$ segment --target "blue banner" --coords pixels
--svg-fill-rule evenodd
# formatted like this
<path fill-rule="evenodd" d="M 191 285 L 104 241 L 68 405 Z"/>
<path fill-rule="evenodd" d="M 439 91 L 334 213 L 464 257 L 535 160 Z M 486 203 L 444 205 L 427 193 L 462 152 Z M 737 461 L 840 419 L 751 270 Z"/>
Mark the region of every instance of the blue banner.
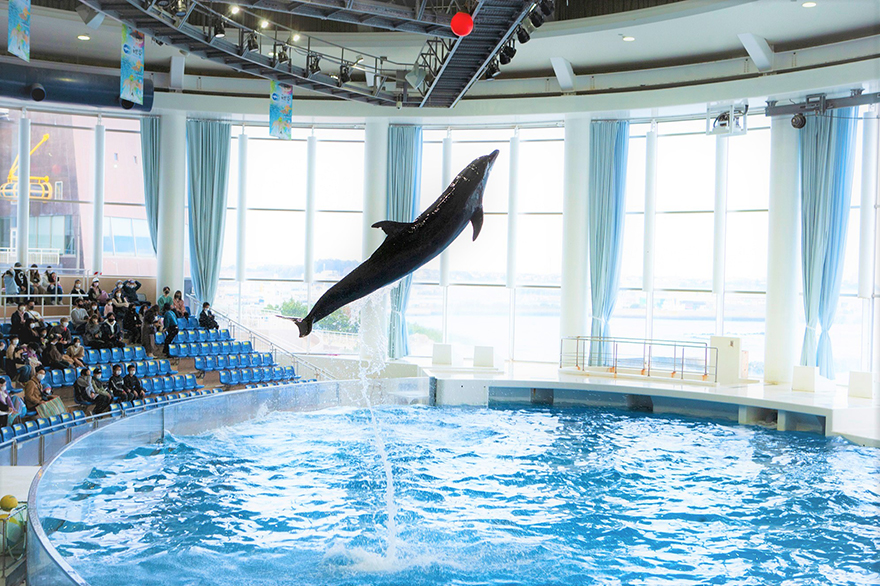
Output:
<path fill-rule="evenodd" d="M 31 0 L 9 0 L 8 7 L 8 52 L 19 57 L 25 61 L 29 62 L 30 37 L 30 24 L 31 4 Z"/>
<path fill-rule="evenodd" d="M 293 88 L 282 84 L 272 79 L 271 84 L 270 109 L 269 113 L 270 123 L 270 135 L 288 141 L 291 137 L 292 109 L 292 98 Z"/>
<path fill-rule="evenodd" d="M 143 104 L 144 70 L 144 35 L 136 30 L 130 28 L 123 23 L 122 30 L 120 98 L 138 104 Z"/>

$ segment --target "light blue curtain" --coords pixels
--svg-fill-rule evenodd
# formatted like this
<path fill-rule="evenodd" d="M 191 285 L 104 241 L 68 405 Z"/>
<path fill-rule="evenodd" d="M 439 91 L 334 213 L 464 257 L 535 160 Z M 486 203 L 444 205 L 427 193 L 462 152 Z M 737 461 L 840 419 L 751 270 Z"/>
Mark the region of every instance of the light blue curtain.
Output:
<path fill-rule="evenodd" d="M 823 115 L 808 117 L 806 125 L 799 133 L 800 152 L 802 232 L 802 267 L 806 326 L 800 361 L 802 365 L 819 366 L 820 375 L 834 379 L 832 346 L 829 331 L 834 321 L 841 282 L 852 186 L 857 115 L 856 107 L 831 111 Z M 821 325 L 822 332 L 816 345 L 816 325 Z"/>
<path fill-rule="evenodd" d="M 158 210 L 158 197 L 160 177 L 159 173 L 160 157 L 160 138 L 161 134 L 160 119 L 156 117 L 142 117 L 140 122 L 142 150 L 142 162 L 144 181 L 145 202 L 147 221 L 154 252 L 157 252 Z"/>
<path fill-rule="evenodd" d="M 621 261 L 625 211 L 625 186 L 628 150 L 629 123 L 625 121 L 598 121 L 591 124 L 590 174 L 588 201 L 589 217 L 589 252 L 591 283 L 592 317 L 591 338 L 602 338 L 610 336 L 608 322 L 613 312 L 617 296 Z M 590 346 L 589 365 L 598 365 L 607 363 L 607 343 L 593 342 Z"/>
<path fill-rule="evenodd" d="M 221 121 L 199 120 L 188 120 L 187 125 L 187 148 L 189 215 L 190 256 L 191 272 L 196 297 L 201 301 L 213 302 L 218 282 L 226 212 L 231 124 Z"/>
<path fill-rule="evenodd" d="M 418 202 L 421 178 L 422 154 L 422 128 L 418 126 L 393 126 L 389 127 L 389 140 L 387 170 L 388 174 L 387 208 L 387 219 L 399 222 L 411 222 L 418 216 Z M 394 286 L 390 293 L 391 309 L 389 339 L 389 357 L 395 359 L 409 354 L 408 339 L 408 332 L 405 315 L 411 287 L 412 275 L 408 275 Z"/>

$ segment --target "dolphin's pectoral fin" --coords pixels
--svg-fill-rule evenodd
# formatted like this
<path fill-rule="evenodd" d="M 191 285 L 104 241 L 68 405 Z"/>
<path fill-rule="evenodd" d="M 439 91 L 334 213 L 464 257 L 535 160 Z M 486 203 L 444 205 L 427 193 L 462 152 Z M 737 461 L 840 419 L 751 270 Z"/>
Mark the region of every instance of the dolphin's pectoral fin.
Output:
<path fill-rule="evenodd" d="M 475 241 L 481 230 L 483 222 L 483 210 L 482 206 L 476 208 L 476 209 L 470 220 L 473 225 L 473 240 Z"/>
<path fill-rule="evenodd" d="M 389 236 L 403 232 L 409 229 L 412 225 L 412 223 L 397 222 L 388 220 L 375 223 L 371 226 L 374 228 L 380 228 Z"/>

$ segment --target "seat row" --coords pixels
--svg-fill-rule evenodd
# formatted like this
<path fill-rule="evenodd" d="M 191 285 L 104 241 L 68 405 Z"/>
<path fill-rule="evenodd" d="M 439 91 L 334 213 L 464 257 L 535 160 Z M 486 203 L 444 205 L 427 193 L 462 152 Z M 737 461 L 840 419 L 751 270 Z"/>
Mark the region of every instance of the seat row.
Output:
<path fill-rule="evenodd" d="M 137 377 L 173 375 L 178 373 L 171 368 L 170 360 L 164 359 L 158 360 L 149 360 L 125 363 L 121 363 L 123 367 L 123 375 L 127 374 L 127 366 L 131 364 L 135 365 Z M 74 368 L 68 368 L 64 369 L 52 369 L 47 371 L 47 377 L 49 385 L 53 387 L 72 386 L 78 376 L 78 369 Z M 112 375 L 112 370 L 113 364 L 101 364 L 99 365 L 90 365 L 90 369 L 95 368 L 101 368 L 101 380 L 107 382 Z"/>
<path fill-rule="evenodd" d="M 146 352 L 143 346 L 128 346 L 121 348 L 99 349 L 87 349 L 84 354 L 83 359 L 83 363 L 90 366 L 94 365 L 127 362 L 132 362 L 138 360 L 147 360 Z"/>
<path fill-rule="evenodd" d="M 176 343 L 211 342 L 216 342 L 231 341 L 232 337 L 228 329 L 193 329 L 191 330 L 180 330 L 175 338 Z M 158 332 L 156 335 L 156 344 L 164 344 L 165 336 L 165 332 Z"/>
<path fill-rule="evenodd" d="M 200 326 L 198 318 L 194 316 L 187 318 L 178 318 L 178 326 L 181 331 L 187 330 L 195 330 L 200 329 Z"/>
<path fill-rule="evenodd" d="M 182 344 L 173 343 L 168 346 L 170 356 L 178 357 L 214 356 L 236 354 L 248 354 L 254 352 L 251 342 L 226 341 L 222 342 L 180 343 Z"/>
<path fill-rule="evenodd" d="M 160 376 L 145 378 L 141 380 L 146 395 L 160 395 L 164 393 L 198 390 L 205 388 L 198 384 L 196 377 L 192 374 L 183 375 L 178 374 L 171 376 Z M 81 405 L 89 405 L 92 403 L 82 403 L 76 402 Z"/>
<path fill-rule="evenodd" d="M 83 411 L 78 410 L 71 413 L 64 413 L 46 418 L 33 419 L 0 428 L 0 443 L 5 443 L 14 439 L 23 439 L 40 436 L 48 432 L 75 426 L 87 422 L 86 416 Z M 221 388 L 186 391 L 175 394 L 153 397 L 148 397 L 143 400 L 137 400 L 130 402 L 115 403 L 111 404 L 109 414 L 113 417 L 161 406 L 174 402 L 222 392 Z"/>
<path fill-rule="evenodd" d="M 220 382 L 224 385 L 233 385 L 264 382 L 287 381 L 299 382 L 300 378 L 295 372 L 293 367 L 263 367 L 261 368 L 251 368 L 224 370 L 220 370 Z"/>
<path fill-rule="evenodd" d="M 249 354 L 237 354 L 213 356 L 197 356 L 194 360 L 194 366 L 196 370 L 203 372 L 208 372 L 239 368 L 267 367 L 276 366 L 271 353 L 251 353 Z"/>

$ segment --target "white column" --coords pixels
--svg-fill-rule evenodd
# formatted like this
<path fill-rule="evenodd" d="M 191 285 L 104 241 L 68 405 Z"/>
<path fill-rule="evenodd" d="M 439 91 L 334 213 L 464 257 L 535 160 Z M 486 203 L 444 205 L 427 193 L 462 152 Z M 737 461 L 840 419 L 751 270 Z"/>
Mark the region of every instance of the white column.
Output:
<path fill-rule="evenodd" d="M 441 338 L 443 343 L 448 343 L 448 316 L 447 312 L 448 304 L 448 289 L 450 282 L 450 259 L 448 250 L 441 253 L 440 258 L 440 284 L 442 292 L 442 305 Z M 453 180 L 452 163 L 452 139 L 448 132 L 442 143 L 442 190 L 445 190 Z"/>
<path fill-rule="evenodd" d="M 519 137 L 517 132 L 510 140 L 509 183 L 508 214 L 507 257 L 506 286 L 512 289 L 516 287 L 517 242 L 518 222 L 518 193 L 519 149 Z"/>
<path fill-rule="evenodd" d="M 91 267 L 93 272 L 99 273 L 103 272 L 103 236 L 105 189 L 105 126 L 100 121 L 95 127 L 94 178 L 93 230 L 93 246 Z"/>
<path fill-rule="evenodd" d="M 590 331 L 587 321 L 589 298 L 588 215 L 589 164 L 590 158 L 590 115 L 570 114 L 565 116 L 563 229 L 563 245 L 560 332 L 561 337 L 589 335 Z"/>
<path fill-rule="evenodd" d="M 723 311 L 725 284 L 725 263 L 728 173 L 728 138 L 721 136 L 716 136 L 714 222 L 713 259 L 713 292 L 716 297 L 716 322 L 715 335 L 723 335 Z"/>
<path fill-rule="evenodd" d="M 880 155 L 878 142 L 880 133 L 877 105 L 865 114 L 863 125 L 863 140 L 859 243 L 859 269 L 858 296 L 862 298 L 864 322 L 861 367 L 862 371 L 870 371 L 873 365 L 876 373 L 880 364 L 878 338 L 880 334 L 880 316 L 874 312 L 872 295 L 874 290 L 876 276 L 874 272 L 875 263 L 878 259 L 875 221 L 878 208 L 878 171 Z M 871 315 L 874 323 L 874 336 L 871 331 Z"/>
<path fill-rule="evenodd" d="M 365 131 L 365 142 L 363 236 L 363 259 L 368 258 L 383 241 L 385 236 L 383 231 L 370 227 L 376 222 L 386 220 L 387 198 L 387 186 L 388 134 L 389 122 L 387 118 L 374 118 L 367 121 Z M 387 308 L 382 300 L 372 297 L 363 306 L 360 313 L 361 344 L 359 357 L 372 363 L 383 360 L 387 354 L 388 341 Z"/>
<path fill-rule="evenodd" d="M 157 255 L 157 298 L 161 293 L 162 288 L 167 285 L 172 291 L 183 290 L 184 280 L 184 221 L 186 194 L 186 117 L 184 112 L 170 112 L 161 116 L 160 186 L 158 208 Z"/>
<path fill-rule="evenodd" d="M 19 121 L 19 137 L 18 148 L 19 152 L 17 216 L 17 256 L 18 260 L 26 270 L 29 265 L 28 258 L 29 236 L 30 200 L 30 142 L 31 126 L 26 111 L 22 110 L 21 117 Z"/>
<path fill-rule="evenodd" d="M 306 198 L 305 223 L 305 239 L 304 280 L 308 285 L 314 282 L 314 232 L 316 213 L 316 160 L 317 138 L 313 135 L 308 137 L 307 144 Z M 370 228 L 365 226 L 365 230 L 373 230 Z"/>
<path fill-rule="evenodd" d="M 246 229 L 247 213 L 247 174 L 248 152 L 248 136 L 245 132 L 244 125 L 238 137 L 238 192 L 236 205 L 237 211 L 236 234 L 236 280 L 239 284 L 246 280 L 246 261 L 247 239 Z"/>
<path fill-rule="evenodd" d="M 798 295 L 797 279 L 797 265 L 800 259 L 799 228 L 800 211 L 799 205 L 798 140 L 797 130 L 792 127 L 787 116 L 772 117 L 771 128 L 770 185 L 768 222 L 769 228 L 765 336 L 765 383 L 791 383 L 797 352 L 796 315 L 803 308 Z"/>
<path fill-rule="evenodd" d="M 652 121 L 652 129 L 646 134 L 645 191 L 644 221 L 643 272 L 643 290 L 646 294 L 646 316 L 645 339 L 651 339 L 653 330 L 654 267 L 655 230 L 656 218 L 656 202 L 658 167 L 657 168 L 658 135 L 656 122 Z"/>

